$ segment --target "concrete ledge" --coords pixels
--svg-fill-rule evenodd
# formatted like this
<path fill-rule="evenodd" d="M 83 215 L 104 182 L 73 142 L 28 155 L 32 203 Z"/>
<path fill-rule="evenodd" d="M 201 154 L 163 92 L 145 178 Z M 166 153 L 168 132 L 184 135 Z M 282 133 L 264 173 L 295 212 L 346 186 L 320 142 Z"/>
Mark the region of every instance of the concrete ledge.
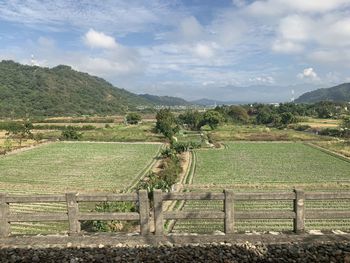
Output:
<path fill-rule="evenodd" d="M 115 246 L 126 246 L 130 247 L 137 246 L 160 245 L 175 245 L 194 244 L 217 243 L 243 244 L 247 242 L 253 244 L 274 244 L 297 243 L 323 243 L 350 242 L 350 233 L 336 234 L 332 233 L 312 234 L 307 233 L 303 234 L 294 234 L 274 233 L 268 234 L 250 233 L 246 234 L 216 235 L 200 235 L 194 234 L 178 235 L 156 236 L 155 235 L 143 236 L 136 234 L 127 235 L 123 234 L 98 234 L 94 235 L 84 235 L 68 236 L 58 235 L 36 236 L 13 236 L 5 238 L 0 238 L 0 248 L 13 247 L 21 248 L 34 247 L 92 247 Z"/>

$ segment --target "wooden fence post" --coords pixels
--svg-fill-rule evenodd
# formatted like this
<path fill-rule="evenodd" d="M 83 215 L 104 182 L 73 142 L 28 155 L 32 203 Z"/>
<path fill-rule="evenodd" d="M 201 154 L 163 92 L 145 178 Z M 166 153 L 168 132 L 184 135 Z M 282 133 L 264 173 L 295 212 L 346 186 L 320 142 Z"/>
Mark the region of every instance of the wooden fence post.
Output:
<path fill-rule="evenodd" d="M 8 220 L 9 212 L 9 205 L 6 201 L 6 196 L 8 196 L 4 193 L 0 193 L 0 237 L 5 237 L 9 235 L 10 233 L 10 224 Z"/>
<path fill-rule="evenodd" d="M 145 190 L 139 190 L 138 195 L 140 221 L 140 231 L 141 235 L 147 235 L 150 233 L 149 224 L 149 205 L 148 192 Z"/>
<path fill-rule="evenodd" d="M 158 189 L 157 189 L 153 192 L 154 212 L 155 235 L 163 235 L 163 228 L 164 224 L 163 213 L 163 200 L 162 191 Z"/>
<path fill-rule="evenodd" d="M 303 190 L 296 189 L 294 190 L 295 194 L 294 205 L 295 218 L 293 224 L 295 234 L 296 233 L 300 233 L 304 232 L 305 228 L 305 205 L 304 207 L 305 199 L 305 194 Z"/>
<path fill-rule="evenodd" d="M 78 206 L 77 197 L 77 193 L 73 192 L 69 193 L 66 193 L 66 198 L 68 215 L 69 225 L 69 235 L 75 235 L 79 233 L 80 231 L 80 223 L 78 219 L 79 208 Z"/>
<path fill-rule="evenodd" d="M 224 211 L 225 215 L 224 224 L 224 230 L 225 234 L 232 234 L 234 231 L 234 194 L 232 190 L 224 190 L 225 199 L 224 200 Z"/>

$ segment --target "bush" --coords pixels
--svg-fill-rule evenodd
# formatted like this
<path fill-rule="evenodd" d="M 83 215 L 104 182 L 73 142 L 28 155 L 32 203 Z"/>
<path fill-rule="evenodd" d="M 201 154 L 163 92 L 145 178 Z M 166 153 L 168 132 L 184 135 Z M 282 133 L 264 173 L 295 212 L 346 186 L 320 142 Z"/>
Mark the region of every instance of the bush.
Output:
<path fill-rule="evenodd" d="M 297 125 L 293 127 L 294 130 L 299 131 L 303 131 L 307 130 L 311 128 L 311 126 L 307 125 Z"/>
<path fill-rule="evenodd" d="M 80 133 L 78 132 L 76 127 L 71 126 L 67 126 L 62 132 L 61 135 L 61 139 L 64 140 L 78 140 L 82 138 L 82 133 Z"/>
<path fill-rule="evenodd" d="M 82 229 L 87 231 L 94 232 L 114 232 L 123 231 L 127 232 L 136 226 L 137 224 L 136 222 L 126 221 L 115 220 L 109 221 L 103 221 L 98 220 L 94 221 L 83 221 L 81 225 Z M 137 208 L 134 203 L 128 202 L 102 202 L 95 205 L 94 211 L 99 212 L 136 212 Z"/>
<path fill-rule="evenodd" d="M 137 113 L 128 113 L 126 116 L 126 120 L 128 124 L 132 124 L 133 125 L 138 124 L 141 120 L 141 115 Z"/>
<path fill-rule="evenodd" d="M 161 151 L 161 156 L 164 158 L 170 157 L 174 155 L 174 150 L 168 147 L 166 148 L 165 149 Z"/>
<path fill-rule="evenodd" d="M 335 128 L 326 128 L 319 131 L 320 136 L 321 135 L 337 137 L 342 137 L 343 133 L 343 131 L 339 129 Z"/>

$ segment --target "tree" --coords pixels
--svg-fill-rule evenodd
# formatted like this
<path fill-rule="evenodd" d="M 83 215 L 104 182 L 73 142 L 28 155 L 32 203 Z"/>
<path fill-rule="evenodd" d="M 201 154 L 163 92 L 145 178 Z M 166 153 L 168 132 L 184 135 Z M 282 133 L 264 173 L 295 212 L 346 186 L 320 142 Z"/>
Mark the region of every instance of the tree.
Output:
<path fill-rule="evenodd" d="M 128 113 L 126 116 L 126 122 L 129 124 L 138 124 L 141 120 L 142 119 L 140 114 L 136 113 Z"/>
<path fill-rule="evenodd" d="M 156 117 L 157 122 L 156 123 L 156 130 L 160 133 L 161 133 L 170 140 L 172 140 L 172 137 L 179 131 L 179 127 L 176 118 L 172 112 L 168 109 L 162 109 L 157 112 Z"/>
<path fill-rule="evenodd" d="M 239 106 L 234 105 L 230 106 L 227 112 L 227 114 L 233 121 L 241 123 L 247 123 L 249 120 L 249 116 L 247 112 L 244 108 L 240 106 Z"/>
<path fill-rule="evenodd" d="M 213 129 L 217 128 L 217 127 L 224 119 L 223 115 L 219 112 L 214 110 L 210 110 L 204 113 L 203 119 L 201 123 L 201 126 L 208 125 Z"/>
<path fill-rule="evenodd" d="M 184 114 L 180 114 L 178 117 L 179 121 L 183 124 L 186 124 L 190 130 L 197 130 L 199 129 L 199 125 L 203 118 L 203 115 L 197 111 L 187 110 Z"/>
<path fill-rule="evenodd" d="M 268 124 L 273 122 L 273 113 L 272 115 L 269 111 L 265 110 L 261 110 L 260 113 L 259 111 L 256 117 L 256 123 L 259 124 Z"/>
<path fill-rule="evenodd" d="M 9 124 L 6 129 L 6 135 L 7 135 L 11 138 L 13 138 L 18 139 L 19 145 L 20 147 L 21 145 L 23 140 L 32 138 L 33 134 L 31 133 L 31 129 L 33 129 L 33 125 L 30 121 L 26 121 L 23 123 L 13 122 L 9 123 Z"/>
<path fill-rule="evenodd" d="M 343 117 L 341 124 L 341 127 L 345 129 L 349 129 L 350 131 L 350 116 L 345 116 L 347 117 Z"/>
<path fill-rule="evenodd" d="M 290 123 L 295 123 L 297 119 L 296 118 L 291 112 L 285 112 L 280 115 L 281 117 L 281 123 L 285 125 L 292 124 Z"/>

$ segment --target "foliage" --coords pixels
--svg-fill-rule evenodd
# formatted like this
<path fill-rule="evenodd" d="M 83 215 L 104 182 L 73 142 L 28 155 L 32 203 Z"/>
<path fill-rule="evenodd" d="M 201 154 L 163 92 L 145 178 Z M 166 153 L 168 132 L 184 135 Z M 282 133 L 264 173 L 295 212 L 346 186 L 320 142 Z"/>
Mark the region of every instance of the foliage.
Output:
<path fill-rule="evenodd" d="M 137 187 L 139 189 L 143 189 L 147 190 L 150 196 L 153 194 L 154 189 L 160 189 L 165 192 L 170 191 L 172 185 L 176 183 L 178 175 L 179 175 L 182 169 L 180 165 L 180 161 L 176 154 L 170 157 L 164 158 L 162 164 L 163 166 L 160 172 L 157 173 L 151 172 L 141 181 L 139 183 Z"/>
<path fill-rule="evenodd" d="M 180 123 L 185 125 L 191 130 L 199 130 L 200 126 L 200 124 L 203 118 L 203 114 L 200 113 L 196 110 L 187 110 L 184 114 L 180 114 L 178 117 Z"/>
<path fill-rule="evenodd" d="M 132 112 L 133 113 L 128 113 L 126 116 L 126 122 L 129 124 L 138 124 L 141 120 L 142 119 L 140 114 Z"/>
<path fill-rule="evenodd" d="M 6 128 L 6 135 L 10 136 L 8 137 L 10 138 L 14 138 L 18 140 L 19 144 L 20 147 L 24 139 L 29 139 L 33 137 L 33 135 L 31 131 L 33 128 L 33 124 L 29 121 L 24 121 L 23 123 L 15 122 L 9 122 Z"/>
<path fill-rule="evenodd" d="M 157 122 L 156 123 L 156 130 L 161 133 L 167 138 L 171 141 L 174 134 L 178 132 L 179 128 L 176 117 L 175 116 L 170 110 L 171 109 L 162 109 L 157 112 L 156 117 Z"/>
<path fill-rule="evenodd" d="M 311 128 L 311 126 L 309 125 L 296 125 L 295 127 L 294 125 L 294 130 L 299 131 L 305 131 Z"/>
<path fill-rule="evenodd" d="M 341 123 L 341 127 L 345 129 L 350 129 L 350 116 L 346 116 L 344 117 L 343 118 Z"/>
<path fill-rule="evenodd" d="M 313 103 L 323 101 L 345 102 L 349 102 L 350 100 L 350 85 L 349 83 L 345 83 L 340 85 L 333 87 L 325 89 L 319 89 L 309 92 L 306 93 L 300 96 L 296 101 L 296 102 L 301 103 Z"/>
<path fill-rule="evenodd" d="M 117 232 L 121 231 L 125 232 L 130 230 L 138 224 L 136 222 L 126 221 L 115 220 L 109 221 L 103 221 L 97 220 L 95 221 L 83 221 L 81 226 L 83 230 L 95 232 Z M 134 203 L 130 202 L 102 202 L 95 205 L 94 212 L 108 212 L 112 213 L 117 212 L 136 212 L 137 208 Z"/>
<path fill-rule="evenodd" d="M 73 126 L 66 126 L 62 131 L 61 135 L 61 139 L 64 140 L 80 140 L 82 138 L 83 134 L 78 132 L 77 128 Z"/>
<path fill-rule="evenodd" d="M 0 64 L 0 116 L 7 117 L 28 116 L 56 116 L 93 115 L 97 114 L 102 115 L 123 113 L 127 110 L 136 109 L 139 105 L 150 106 L 154 104 L 135 94 L 129 92 L 123 89 L 118 89 L 103 79 L 79 72 L 74 70 L 68 66 L 58 66 L 50 69 L 36 66 L 21 65 L 12 61 L 2 61 Z"/>
<path fill-rule="evenodd" d="M 228 108 L 227 115 L 235 122 L 241 123 L 245 124 L 249 122 L 249 116 L 245 108 L 241 106 L 240 106 L 233 105 Z"/>
<path fill-rule="evenodd" d="M 209 125 L 211 129 L 214 129 L 218 127 L 218 125 L 224 121 L 224 117 L 223 116 L 219 111 L 213 110 L 209 110 L 204 113 L 203 118 L 200 124 L 200 126 Z"/>

